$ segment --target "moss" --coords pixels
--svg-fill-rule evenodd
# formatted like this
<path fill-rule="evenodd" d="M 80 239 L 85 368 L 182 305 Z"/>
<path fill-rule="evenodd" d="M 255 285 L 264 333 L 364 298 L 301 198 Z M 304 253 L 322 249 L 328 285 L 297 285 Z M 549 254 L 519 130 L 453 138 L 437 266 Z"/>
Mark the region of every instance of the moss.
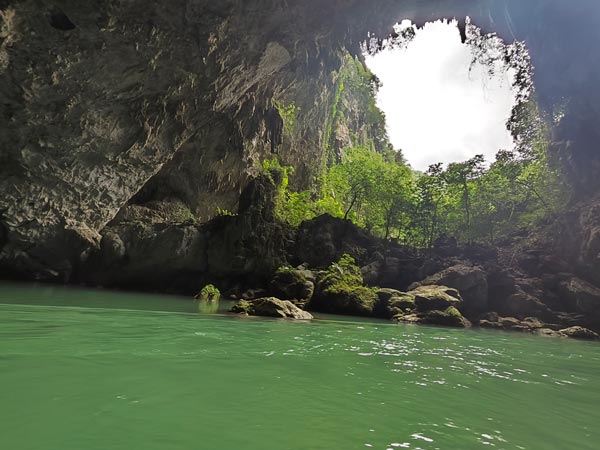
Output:
<path fill-rule="evenodd" d="M 349 254 L 344 254 L 337 263 L 331 264 L 322 274 L 319 281 L 320 290 L 324 291 L 338 285 L 340 289 L 349 289 L 363 284 L 363 278 L 360 269 L 356 264 L 356 261 Z"/>
<path fill-rule="evenodd" d="M 278 269 L 272 279 L 280 283 L 291 284 L 303 284 L 307 282 L 306 278 L 300 271 L 288 266 L 283 266 Z"/>
<path fill-rule="evenodd" d="M 253 310 L 253 303 L 246 300 L 241 300 L 235 304 L 230 310 L 230 312 L 234 313 L 245 314 L 251 314 Z"/>
<path fill-rule="evenodd" d="M 294 102 L 287 104 L 283 101 L 275 99 L 273 99 L 273 103 L 275 107 L 276 107 L 283 122 L 284 132 L 288 135 L 292 135 L 295 129 L 297 118 L 300 108 L 296 106 Z"/>
<path fill-rule="evenodd" d="M 404 311 L 411 310 L 416 308 L 414 297 L 408 294 L 404 294 L 392 297 L 389 302 L 389 308 L 396 308 Z"/>
<path fill-rule="evenodd" d="M 310 304 L 310 307 L 316 310 L 332 313 L 365 316 L 371 316 L 378 299 L 377 289 L 363 286 L 363 280 L 360 269 L 351 256 L 344 254 L 338 262 L 331 264 L 329 268 L 320 274 L 318 285 L 318 293 Z"/>
<path fill-rule="evenodd" d="M 221 217 L 225 216 L 226 217 L 235 217 L 239 214 L 235 213 L 234 213 L 226 209 L 222 209 L 219 207 L 217 207 L 216 212 L 216 216 Z"/>
<path fill-rule="evenodd" d="M 272 279 L 271 278 L 270 286 L 272 293 L 277 297 L 286 300 L 294 300 L 298 301 L 303 300 L 311 300 L 314 290 L 314 284 L 308 281 L 302 272 L 287 266 L 283 266 L 278 269 Z"/>
<path fill-rule="evenodd" d="M 211 284 L 208 284 L 202 288 L 200 292 L 195 296 L 195 299 L 201 301 L 215 301 L 220 300 L 221 294 L 218 288 Z"/>
<path fill-rule="evenodd" d="M 466 326 L 466 322 L 463 316 L 456 308 L 451 306 L 444 310 L 435 310 L 427 312 L 423 316 L 423 322 L 426 323 L 438 325 L 451 326 L 462 327 Z"/>

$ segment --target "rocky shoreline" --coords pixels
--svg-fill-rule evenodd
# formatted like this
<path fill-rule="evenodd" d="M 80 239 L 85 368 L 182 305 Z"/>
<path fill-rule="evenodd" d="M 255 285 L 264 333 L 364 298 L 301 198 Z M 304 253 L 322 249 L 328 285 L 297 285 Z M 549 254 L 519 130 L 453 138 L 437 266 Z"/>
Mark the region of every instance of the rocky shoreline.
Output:
<path fill-rule="evenodd" d="M 268 177 L 259 177 L 251 182 L 241 201 L 240 216 L 217 219 L 222 227 L 212 226 L 216 244 L 229 243 L 207 260 L 205 271 L 194 278 L 217 284 L 228 298 L 242 301 L 235 311 L 261 315 L 252 309 L 254 302 L 268 298 L 290 303 L 302 310 L 388 319 L 400 322 L 464 327 L 473 326 L 557 336 L 597 339 L 600 328 L 600 288 L 568 271 L 569 263 L 554 254 L 543 254 L 511 242 L 504 247 L 473 245 L 461 247 L 451 238 L 440 239 L 430 252 L 419 251 L 373 237 L 349 222 L 329 216 L 321 216 L 304 223 L 297 229 L 281 224 L 273 215 L 274 185 Z M 505 256 L 508 251 L 520 252 L 507 261 Z"/>

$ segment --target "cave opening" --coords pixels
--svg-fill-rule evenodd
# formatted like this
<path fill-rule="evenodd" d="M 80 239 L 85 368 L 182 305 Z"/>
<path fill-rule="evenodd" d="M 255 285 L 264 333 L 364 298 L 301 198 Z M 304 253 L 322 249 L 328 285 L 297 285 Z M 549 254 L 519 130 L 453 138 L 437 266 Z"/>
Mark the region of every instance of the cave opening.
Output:
<path fill-rule="evenodd" d="M 406 19 L 397 23 L 389 37 L 381 39 L 371 35 L 364 45 L 365 64 L 378 79 L 377 105 L 385 113 L 389 138 L 395 148 L 399 150 L 414 169 L 424 171 L 432 164 L 464 161 L 477 155 L 483 155 L 488 163 L 494 160 L 496 153 L 501 150 L 513 151 L 515 147 L 515 138 L 508 125 L 518 103 L 527 99 L 532 90 L 527 51 L 522 43 L 506 44 L 494 34 L 483 34 L 468 18 L 464 21 L 442 19 L 419 26 Z"/>

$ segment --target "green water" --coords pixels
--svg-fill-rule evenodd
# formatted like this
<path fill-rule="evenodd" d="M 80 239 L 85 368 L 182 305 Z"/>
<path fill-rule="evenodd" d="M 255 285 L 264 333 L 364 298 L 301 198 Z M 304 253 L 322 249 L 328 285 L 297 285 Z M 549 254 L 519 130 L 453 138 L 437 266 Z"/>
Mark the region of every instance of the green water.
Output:
<path fill-rule="evenodd" d="M 600 348 L 598 344 L 503 333 L 396 325 L 380 322 L 337 321 L 330 318 L 307 323 L 198 314 L 194 303 L 182 298 L 0 284 L 0 448 L 8 450 L 90 450 L 99 449 L 150 450 L 382 449 L 468 449 L 597 450 L 600 446 Z"/>

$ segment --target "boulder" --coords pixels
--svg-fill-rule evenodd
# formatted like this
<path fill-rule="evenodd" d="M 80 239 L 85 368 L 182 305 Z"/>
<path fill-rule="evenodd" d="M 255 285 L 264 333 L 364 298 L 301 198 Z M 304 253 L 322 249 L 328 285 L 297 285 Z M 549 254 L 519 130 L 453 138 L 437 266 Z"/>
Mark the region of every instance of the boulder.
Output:
<path fill-rule="evenodd" d="M 376 292 L 378 300 L 374 308 L 374 315 L 378 317 L 387 318 L 391 318 L 399 314 L 414 310 L 416 308 L 414 296 L 410 294 L 401 292 L 393 289 L 381 288 Z"/>
<path fill-rule="evenodd" d="M 313 298 L 309 305 L 310 309 L 322 312 L 336 314 L 362 316 L 372 316 L 378 298 L 376 293 L 373 289 L 362 286 L 349 286 L 341 284 L 337 284 L 321 292 L 317 299 Z"/>
<path fill-rule="evenodd" d="M 460 295 L 456 289 L 446 287 L 446 286 L 429 285 L 419 287 L 409 292 L 408 295 L 412 296 L 417 309 L 422 312 L 437 310 L 445 310 L 446 308 L 453 307 L 458 308 L 462 306 L 463 301 Z"/>
<path fill-rule="evenodd" d="M 273 294 L 277 297 L 286 300 L 309 300 L 312 298 L 314 291 L 314 282 L 307 279 L 305 273 L 310 271 L 298 270 L 286 267 L 278 269 L 270 283 L 270 288 Z"/>
<path fill-rule="evenodd" d="M 559 334 L 563 336 L 576 339 L 587 340 L 600 340 L 600 335 L 586 328 L 579 326 L 575 326 L 565 329 L 559 330 Z"/>
<path fill-rule="evenodd" d="M 570 310 L 575 312 L 584 314 L 600 312 L 600 289 L 592 284 L 573 276 L 573 277 L 559 283 L 558 288 L 559 293 L 563 301 Z"/>
<path fill-rule="evenodd" d="M 231 312 L 257 316 L 261 316 L 281 318 L 287 318 L 301 320 L 309 320 L 314 318 L 311 314 L 302 310 L 289 301 L 285 300 L 281 300 L 274 297 L 267 297 L 249 301 L 245 299 L 237 303 L 231 308 Z"/>
<path fill-rule="evenodd" d="M 418 324 L 425 324 L 464 328 L 471 325 L 469 321 L 463 317 L 461 313 L 454 307 L 451 306 L 443 310 L 435 310 L 423 312 L 418 312 L 410 314 L 400 314 L 394 317 L 395 321 L 400 322 Z"/>
<path fill-rule="evenodd" d="M 433 285 L 438 285 L 447 286 L 458 290 L 463 301 L 461 311 L 468 316 L 476 316 L 488 309 L 488 287 L 486 274 L 482 268 L 475 266 L 471 266 L 464 264 L 457 264 L 426 278 L 418 283 L 414 283 L 408 290 L 414 289 L 420 286 Z"/>
<path fill-rule="evenodd" d="M 523 291 L 519 291 L 508 297 L 504 303 L 504 306 L 501 312 L 505 314 L 519 318 L 531 317 L 532 316 L 541 317 L 547 320 L 554 318 L 554 315 L 550 309 L 536 297 L 533 296 Z"/>

